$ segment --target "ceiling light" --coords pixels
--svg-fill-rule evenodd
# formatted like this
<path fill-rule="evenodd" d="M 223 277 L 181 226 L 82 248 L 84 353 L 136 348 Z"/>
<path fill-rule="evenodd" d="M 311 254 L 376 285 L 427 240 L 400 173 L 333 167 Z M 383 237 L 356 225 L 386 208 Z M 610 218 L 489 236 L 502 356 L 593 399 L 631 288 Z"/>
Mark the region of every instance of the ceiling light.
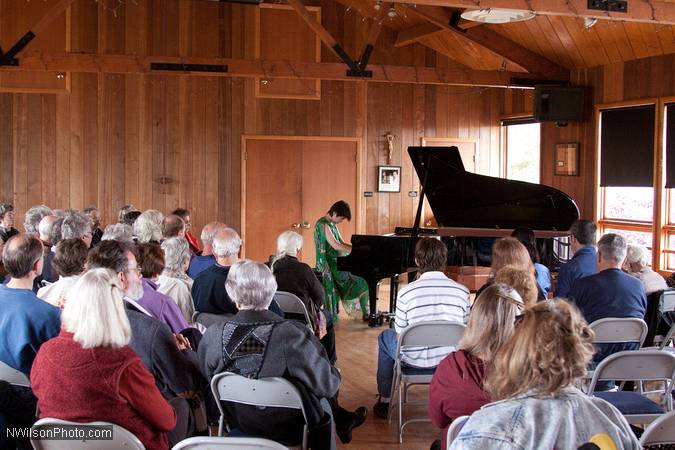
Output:
<path fill-rule="evenodd" d="M 497 9 L 489 8 L 490 9 L 465 10 L 461 15 L 462 19 L 491 24 L 501 24 L 513 22 L 518 22 L 532 19 L 536 15 L 530 11 Z"/>
<path fill-rule="evenodd" d="M 589 29 L 595 25 L 598 21 L 598 19 L 596 18 L 588 17 L 584 17 L 584 23 L 583 25 L 585 29 Z"/>

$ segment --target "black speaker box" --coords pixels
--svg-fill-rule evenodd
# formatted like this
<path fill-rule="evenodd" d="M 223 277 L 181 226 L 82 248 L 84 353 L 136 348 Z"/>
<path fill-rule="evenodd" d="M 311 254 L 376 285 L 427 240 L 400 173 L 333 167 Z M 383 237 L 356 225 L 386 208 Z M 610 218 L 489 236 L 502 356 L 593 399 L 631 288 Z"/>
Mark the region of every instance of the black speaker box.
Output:
<path fill-rule="evenodd" d="M 546 85 L 535 85 L 534 102 L 534 119 L 541 122 L 578 122 L 583 121 L 584 113 L 584 94 L 585 88 L 581 87 Z"/>

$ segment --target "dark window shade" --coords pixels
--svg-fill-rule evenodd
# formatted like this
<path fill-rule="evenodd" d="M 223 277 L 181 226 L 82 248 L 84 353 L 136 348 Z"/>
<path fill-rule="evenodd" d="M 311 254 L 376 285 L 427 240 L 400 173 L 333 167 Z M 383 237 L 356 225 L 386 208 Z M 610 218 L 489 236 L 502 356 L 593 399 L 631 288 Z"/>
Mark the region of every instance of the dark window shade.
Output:
<path fill-rule="evenodd" d="M 601 161 L 600 186 L 653 187 L 653 157 L 655 114 L 655 109 L 653 105 L 605 110 L 601 112 Z"/>
<path fill-rule="evenodd" d="M 666 118 L 665 122 L 666 130 L 665 144 L 666 154 L 666 188 L 675 188 L 675 104 L 668 104 L 666 107 Z"/>
<path fill-rule="evenodd" d="M 520 117 L 518 118 L 514 118 L 502 119 L 501 121 L 501 125 L 504 126 L 517 125 L 528 124 L 537 123 L 537 121 L 532 117 Z"/>

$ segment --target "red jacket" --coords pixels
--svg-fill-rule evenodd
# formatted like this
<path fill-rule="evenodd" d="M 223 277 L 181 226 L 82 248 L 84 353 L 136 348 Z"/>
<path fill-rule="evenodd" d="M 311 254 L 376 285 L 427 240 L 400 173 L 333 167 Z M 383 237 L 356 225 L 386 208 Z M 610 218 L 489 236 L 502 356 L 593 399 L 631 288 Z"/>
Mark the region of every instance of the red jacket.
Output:
<path fill-rule="evenodd" d="M 38 399 L 38 406 L 41 418 L 48 417 L 77 422 L 107 421 L 122 426 L 137 436 L 148 450 L 168 449 L 168 441 L 165 433 L 174 428 L 176 421 L 175 411 L 162 396 L 156 386 L 153 378 L 134 351 L 128 347 L 118 348 L 102 347 L 91 349 L 83 349 L 80 344 L 73 340 L 73 334 L 62 330 L 59 335 L 43 344 L 39 350 L 31 370 L 31 382 L 33 391 Z"/>
<path fill-rule="evenodd" d="M 490 402 L 489 396 L 482 388 L 485 375 L 485 367 L 483 361 L 463 350 L 459 350 L 449 354 L 437 367 L 430 386 L 429 395 L 428 411 L 432 422 L 440 428 L 446 428 L 455 418 L 465 415 L 470 415 L 484 405 Z M 442 439 L 443 447 L 445 449 L 445 439 Z"/>

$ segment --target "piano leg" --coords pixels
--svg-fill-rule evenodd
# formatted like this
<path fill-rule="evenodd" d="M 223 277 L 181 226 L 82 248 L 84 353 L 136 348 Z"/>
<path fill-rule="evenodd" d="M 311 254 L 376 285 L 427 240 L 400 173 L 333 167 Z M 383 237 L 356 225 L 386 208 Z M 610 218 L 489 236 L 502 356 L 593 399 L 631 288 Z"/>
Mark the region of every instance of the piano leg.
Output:
<path fill-rule="evenodd" d="M 368 323 L 369 327 L 376 327 L 382 325 L 381 319 L 379 320 L 377 312 L 377 299 L 378 281 L 368 281 L 369 295 L 369 305 L 370 313 L 368 319 Z"/>

